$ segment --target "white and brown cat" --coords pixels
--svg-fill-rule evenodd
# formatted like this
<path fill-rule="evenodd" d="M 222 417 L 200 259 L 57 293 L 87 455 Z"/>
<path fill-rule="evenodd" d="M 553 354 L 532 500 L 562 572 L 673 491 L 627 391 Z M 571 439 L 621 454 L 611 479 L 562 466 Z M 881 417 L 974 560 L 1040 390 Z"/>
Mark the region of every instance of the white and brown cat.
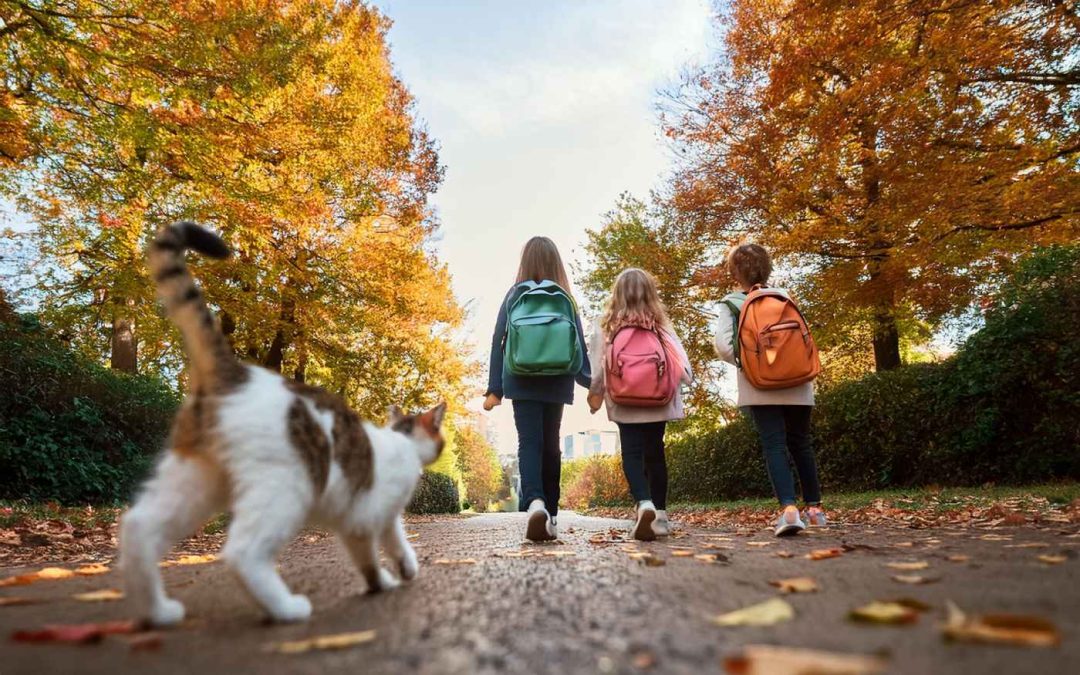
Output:
<path fill-rule="evenodd" d="M 217 258 L 227 257 L 230 252 L 219 237 L 191 222 L 179 222 L 162 229 L 149 249 L 149 266 L 170 317 L 180 328 L 190 362 L 190 393 L 175 418 L 169 445 L 148 482 L 122 520 L 120 532 L 121 563 L 129 596 L 141 617 L 158 626 L 174 625 L 184 619 L 184 605 L 166 595 L 157 563 L 177 541 L 193 532 L 217 512 L 230 511 L 231 519 L 221 556 L 253 597 L 277 622 L 304 621 L 313 611 L 308 598 L 291 592 L 275 568 L 278 555 L 305 524 L 315 524 L 337 532 L 372 591 L 393 589 L 400 582 L 378 564 L 380 543 L 397 567 L 401 580 L 411 580 L 418 572 L 417 558 L 403 530 L 402 516 L 424 466 L 436 460 L 444 446 L 440 430 L 446 404 L 410 417 L 393 408 L 386 428 L 364 422 L 337 396 L 236 359 L 183 262 L 186 248 Z"/>

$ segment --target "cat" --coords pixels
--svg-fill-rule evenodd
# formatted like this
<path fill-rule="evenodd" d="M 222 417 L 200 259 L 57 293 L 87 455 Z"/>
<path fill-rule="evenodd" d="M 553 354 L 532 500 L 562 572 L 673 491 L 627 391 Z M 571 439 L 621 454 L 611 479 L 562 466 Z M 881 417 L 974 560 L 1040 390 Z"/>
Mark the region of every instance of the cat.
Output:
<path fill-rule="evenodd" d="M 277 555 L 307 523 L 335 531 L 373 592 L 395 588 L 401 582 L 379 564 L 380 543 L 405 582 L 417 576 L 419 561 L 404 532 L 402 517 L 423 469 L 438 458 L 444 445 L 440 429 L 447 406 L 444 402 L 421 414 L 406 415 L 393 406 L 385 428 L 361 420 L 337 395 L 237 360 L 184 263 L 184 253 L 189 248 L 214 258 L 226 258 L 230 251 L 218 236 L 192 222 L 178 222 L 161 229 L 148 250 L 149 267 L 168 315 L 181 330 L 189 363 L 190 393 L 176 415 L 167 447 L 150 478 L 120 522 L 120 563 L 129 597 L 140 618 L 155 626 L 175 625 L 184 619 L 185 606 L 165 593 L 157 563 L 173 545 L 223 509 L 232 513 L 221 558 L 272 619 L 281 623 L 308 620 L 313 607 L 305 596 L 292 593 L 276 570 Z"/>

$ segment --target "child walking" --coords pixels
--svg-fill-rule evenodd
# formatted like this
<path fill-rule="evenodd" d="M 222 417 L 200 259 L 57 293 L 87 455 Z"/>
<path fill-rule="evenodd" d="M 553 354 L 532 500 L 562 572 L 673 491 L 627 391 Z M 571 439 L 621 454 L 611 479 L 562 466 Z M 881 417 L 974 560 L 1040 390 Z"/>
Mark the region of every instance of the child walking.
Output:
<path fill-rule="evenodd" d="M 591 380 L 590 365 L 586 353 L 581 321 L 569 289 L 569 282 L 559 253 L 554 243 L 547 237 L 533 237 L 525 245 L 514 285 L 507 293 L 500 308 L 491 346 L 488 386 L 483 407 L 489 411 L 505 398 L 511 399 L 518 438 L 518 455 L 520 478 L 519 510 L 527 511 L 526 539 L 533 541 L 556 540 L 561 468 L 560 429 L 564 405 L 572 404 L 575 381 L 587 389 Z"/>
<path fill-rule="evenodd" d="M 594 414 L 604 402 L 610 420 L 617 424 L 621 439 L 623 468 L 632 495 L 637 504 L 632 535 L 635 539 L 648 541 L 670 534 L 670 525 L 666 511 L 667 479 L 664 439 L 667 422 L 685 417 L 680 385 L 691 383 L 693 377 L 688 358 L 660 299 L 655 280 L 646 271 L 632 268 L 622 272 L 615 281 L 605 313 L 594 331 L 590 352 L 593 361 L 589 405 Z"/>
<path fill-rule="evenodd" d="M 741 366 L 737 370 L 738 406 L 748 411 L 759 433 L 769 476 L 782 510 L 777 519 L 774 532 L 777 537 L 798 533 L 806 527 L 804 517 L 811 525 L 822 526 L 827 522 L 822 507 L 817 468 L 811 442 L 810 422 L 814 401 L 813 385 L 811 381 L 784 388 L 758 388 L 751 383 Z M 748 293 L 765 286 L 772 271 L 771 259 L 765 248 L 756 244 L 743 244 L 732 249 L 727 260 L 728 270 L 740 290 L 727 295 L 714 331 L 714 342 L 717 353 L 726 362 L 738 365 L 736 355 L 737 323 Z M 794 461 L 807 510 L 801 515 L 797 507 L 793 476 L 789 464 L 789 454 Z M 786 298 L 789 294 L 779 289 L 768 289 Z M 790 321 L 781 326 L 787 328 Z"/>

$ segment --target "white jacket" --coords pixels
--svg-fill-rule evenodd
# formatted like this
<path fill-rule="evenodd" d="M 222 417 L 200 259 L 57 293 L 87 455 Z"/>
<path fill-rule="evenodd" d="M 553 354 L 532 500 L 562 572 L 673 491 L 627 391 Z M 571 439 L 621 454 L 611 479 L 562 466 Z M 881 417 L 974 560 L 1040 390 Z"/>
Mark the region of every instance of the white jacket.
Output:
<path fill-rule="evenodd" d="M 741 407 L 761 405 L 790 405 L 811 406 L 815 404 L 813 383 L 809 382 L 784 389 L 764 390 L 754 387 L 747 379 L 742 370 L 736 367 L 738 394 L 737 405 Z M 734 332 L 734 325 L 737 318 L 725 303 L 720 310 L 720 316 L 713 325 L 714 347 L 718 355 L 723 361 L 734 365 L 734 351 L 732 347 Z M 746 298 L 746 293 L 737 292 L 727 295 L 723 300 L 733 302 L 740 310 Z M 787 296 L 787 292 L 780 289 L 771 290 L 779 290 Z"/>

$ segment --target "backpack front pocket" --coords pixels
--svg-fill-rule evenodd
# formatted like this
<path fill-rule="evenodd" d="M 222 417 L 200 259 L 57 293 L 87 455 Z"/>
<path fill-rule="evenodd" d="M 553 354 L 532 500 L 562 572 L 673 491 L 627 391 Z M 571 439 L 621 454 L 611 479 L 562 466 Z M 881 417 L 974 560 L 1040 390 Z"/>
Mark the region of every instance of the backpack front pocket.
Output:
<path fill-rule="evenodd" d="M 561 315 L 547 315 L 523 317 L 512 324 L 509 337 L 508 356 L 517 370 L 531 372 L 537 374 L 555 374 L 568 373 L 575 359 L 576 331 L 574 324 Z"/>

